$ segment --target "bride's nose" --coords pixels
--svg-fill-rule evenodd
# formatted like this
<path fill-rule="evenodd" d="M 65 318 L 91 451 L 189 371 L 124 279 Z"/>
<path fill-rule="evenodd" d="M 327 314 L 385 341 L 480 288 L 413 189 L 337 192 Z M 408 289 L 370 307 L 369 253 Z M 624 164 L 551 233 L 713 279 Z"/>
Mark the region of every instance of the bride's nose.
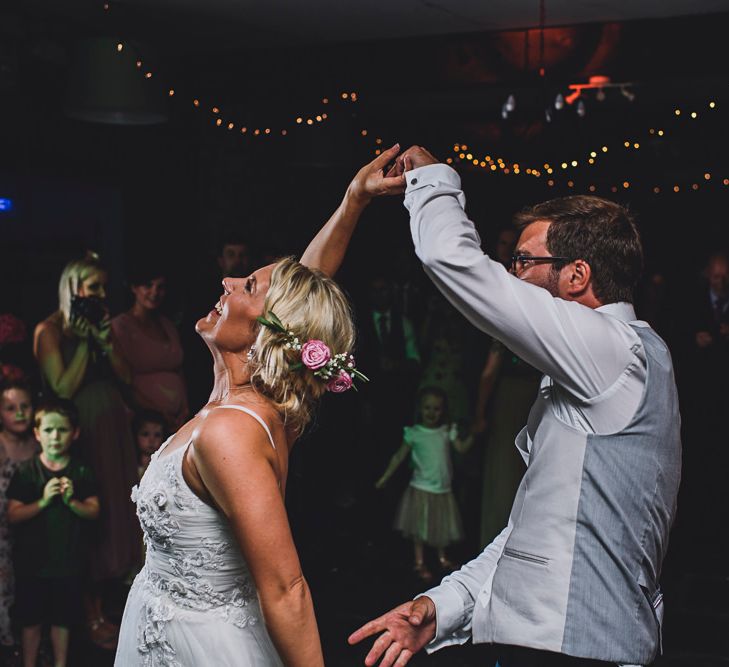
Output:
<path fill-rule="evenodd" d="M 226 277 L 221 281 L 224 291 L 228 294 L 238 289 L 245 279 L 240 278 L 236 278 Z"/>

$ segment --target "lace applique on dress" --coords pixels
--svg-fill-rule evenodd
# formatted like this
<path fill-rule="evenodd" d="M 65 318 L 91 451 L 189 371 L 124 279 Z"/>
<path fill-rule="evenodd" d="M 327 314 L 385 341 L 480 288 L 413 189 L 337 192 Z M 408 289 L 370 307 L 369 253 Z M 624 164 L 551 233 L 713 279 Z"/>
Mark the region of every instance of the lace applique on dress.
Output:
<path fill-rule="evenodd" d="M 175 650 L 168 640 L 169 624 L 188 612 L 203 612 L 241 629 L 257 625 L 261 619 L 255 586 L 224 518 L 200 500 L 187 486 L 182 477 L 180 453 L 176 451 L 169 455 L 153 461 L 139 485 L 131 491 L 148 549 L 147 560 L 130 593 L 143 600 L 137 630 L 137 649 L 145 667 L 183 667 Z"/>

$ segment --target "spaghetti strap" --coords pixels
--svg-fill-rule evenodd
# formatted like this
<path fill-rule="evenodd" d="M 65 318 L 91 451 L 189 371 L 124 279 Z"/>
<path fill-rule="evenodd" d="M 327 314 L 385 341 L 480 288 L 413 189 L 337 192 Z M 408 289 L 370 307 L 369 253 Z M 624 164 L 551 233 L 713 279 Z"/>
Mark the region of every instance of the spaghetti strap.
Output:
<path fill-rule="evenodd" d="M 238 405 L 219 405 L 214 409 L 225 408 L 236 409 L 246 413 L 257 421 L 263 428 L 266 432 L 274 450 L 276 450 L 276 446 L 270 430 L 266 423 L 256 412 L 249 408 Z"/>

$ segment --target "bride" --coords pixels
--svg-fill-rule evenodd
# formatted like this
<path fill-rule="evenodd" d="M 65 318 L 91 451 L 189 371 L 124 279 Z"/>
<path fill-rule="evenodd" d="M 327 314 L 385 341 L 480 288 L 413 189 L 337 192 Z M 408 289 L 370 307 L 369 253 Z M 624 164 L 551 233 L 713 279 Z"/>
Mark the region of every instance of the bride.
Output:
<path fill-rule="evenodd" d="M 216 381 L 208 404 L 161 447 L 133 495 L 147 547 L 146 563 L 131 588 L 124 613 L 115 664 L 119 667 L 196 667 L 200 665 L 233 666 L 323 666 L 323 657 L 310 592 L 300 566 L 284 506 L 289 451 L 309 419 L 315 402 L 326 390 L 345 391 L 359 374 L 353 360 L 354 328 L 347 299 L 330 277 L 337 271 L 360 214 L 373 196 L 404 191 L 404 177 L 384 175 L 384 168 L 398 153 L 397 144 L 358 172 L 339 207 L 310 244 L 299 263 L 289 258 L 259 269 L 246 278 L 225 278 L 221 300 L 195 327 L 212 350 Z"/>

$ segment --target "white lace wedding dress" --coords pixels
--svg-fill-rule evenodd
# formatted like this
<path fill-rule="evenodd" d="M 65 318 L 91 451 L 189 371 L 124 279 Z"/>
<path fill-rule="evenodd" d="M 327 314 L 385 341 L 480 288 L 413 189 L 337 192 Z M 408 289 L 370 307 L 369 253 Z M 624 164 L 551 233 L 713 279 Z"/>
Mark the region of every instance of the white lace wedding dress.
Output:
<path fill-rule="evenodd" d="M 154 456 L 140 483 L 132 492 L 147 549 L 145 565 L 135 580 L 128 597 L 121 627 L 115 663 L 116 667 L 229 667 L 278 667 L 282 664 L 264 625 L 253 580 L 225 517 L 195 496 L 183 479 L 181 465 L 186 445 L 166 455 L 165 444 Z M 262 424 L 275 448 L 269 429 L 257 414 L 241 406 L 219 406 L 239 409 L 249 414 Z"/>

